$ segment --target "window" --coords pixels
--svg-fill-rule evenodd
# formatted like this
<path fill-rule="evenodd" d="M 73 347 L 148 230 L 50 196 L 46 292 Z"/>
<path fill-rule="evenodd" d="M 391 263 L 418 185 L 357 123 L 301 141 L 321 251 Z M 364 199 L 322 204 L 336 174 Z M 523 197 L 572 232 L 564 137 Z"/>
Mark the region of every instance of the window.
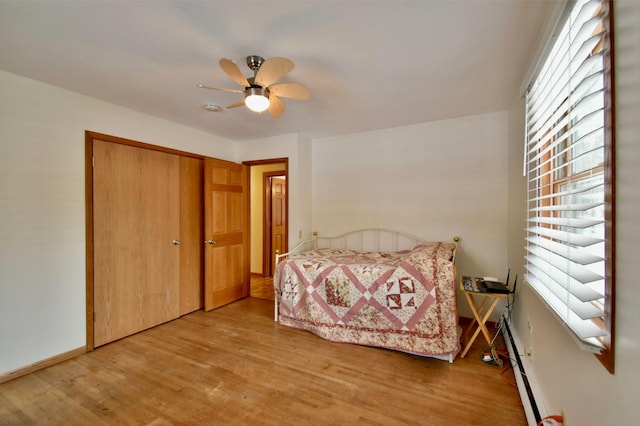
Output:
<path fill-rule="evenodd" d="M 611 70 L 612 59 L 611 4 L 605 0 L 577 0 L 573 6 L 549 53 L 527 91 L 526 110 L 525 166 L 527 175 L 528 207 L 526 238 L 526 280 L 559 319 L 582 348 L 595 353 L 608 370 L 613 374 L 614 241 L 613 164 L 613 86 Z"/>

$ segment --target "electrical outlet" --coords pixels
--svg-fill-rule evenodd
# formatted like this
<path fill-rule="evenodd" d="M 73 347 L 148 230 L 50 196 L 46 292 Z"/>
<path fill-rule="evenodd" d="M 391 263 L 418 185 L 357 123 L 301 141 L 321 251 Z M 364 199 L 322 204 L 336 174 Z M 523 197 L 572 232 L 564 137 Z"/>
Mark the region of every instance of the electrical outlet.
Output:
<path fill-rule="evenodd" d="M 531 358 L 532 358 L 533 354 L 533 350 L 532 346 L 527 346 L 525 349 L 525 353 L 526 357 Z"/>

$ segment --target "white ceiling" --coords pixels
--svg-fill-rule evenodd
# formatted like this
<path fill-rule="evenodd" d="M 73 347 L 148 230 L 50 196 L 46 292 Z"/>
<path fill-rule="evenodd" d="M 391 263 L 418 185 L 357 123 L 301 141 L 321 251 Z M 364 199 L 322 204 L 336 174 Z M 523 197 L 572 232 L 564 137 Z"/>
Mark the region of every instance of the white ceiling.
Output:
<path fill-rule="evenodd" d="M 234 140 L 245 140 L 298 132 L 316 138 L 413 124 L 506 109 L 520 87 L 538 42 L 539 33 L 556 0 L 300 1 L 0 1 L 0 68 Z M 246 55 L 287 56 L 297 67 L 281 81 L 302 83 L 312 92 L 310 101 L 285 100 L 287 110 L 279 120 L 241 108 L 212 112 L 205 111 L 204 104 L 229 105 L 241 99 L 243 95 L 199 89 L 196 84 L 235 89 L 241 88 L 217 66 L 221 57 L 233 58 L 247 77 L 253 74 L 245 65 Z"/>

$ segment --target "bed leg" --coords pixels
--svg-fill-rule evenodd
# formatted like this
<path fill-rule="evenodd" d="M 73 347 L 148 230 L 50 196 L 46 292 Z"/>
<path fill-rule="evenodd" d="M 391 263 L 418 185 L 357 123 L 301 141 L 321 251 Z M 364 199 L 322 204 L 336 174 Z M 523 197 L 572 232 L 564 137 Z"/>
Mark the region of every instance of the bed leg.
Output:
<path fill-rule="evenodd" d="M 274 321 L 277 322 L 278 322 L 278 304 L 277 299 L 278 298 L 274 297 Z"/>

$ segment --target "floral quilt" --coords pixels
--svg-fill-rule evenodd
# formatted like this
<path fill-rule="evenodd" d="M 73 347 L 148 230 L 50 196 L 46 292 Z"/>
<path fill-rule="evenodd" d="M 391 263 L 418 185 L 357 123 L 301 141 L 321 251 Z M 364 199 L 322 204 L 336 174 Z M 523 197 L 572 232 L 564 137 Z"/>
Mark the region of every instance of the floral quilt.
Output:
<path fill-rule="evenodd" d="M 287 258 L 278 265 L 274 279 L 276 297 L 279 304 L 279 322 L 283 325 L 310 331 L 327 340 L 400 350 L 426 355 L 442 355 L 457 351 L 459 343 L 457 325 L 455 266 L 451 260 L 456 246 L 452 243 L 438 242 L 420 244 L 411 250 L 398 252 L 360 252 L 343 249 L 318 249 Z"/>

